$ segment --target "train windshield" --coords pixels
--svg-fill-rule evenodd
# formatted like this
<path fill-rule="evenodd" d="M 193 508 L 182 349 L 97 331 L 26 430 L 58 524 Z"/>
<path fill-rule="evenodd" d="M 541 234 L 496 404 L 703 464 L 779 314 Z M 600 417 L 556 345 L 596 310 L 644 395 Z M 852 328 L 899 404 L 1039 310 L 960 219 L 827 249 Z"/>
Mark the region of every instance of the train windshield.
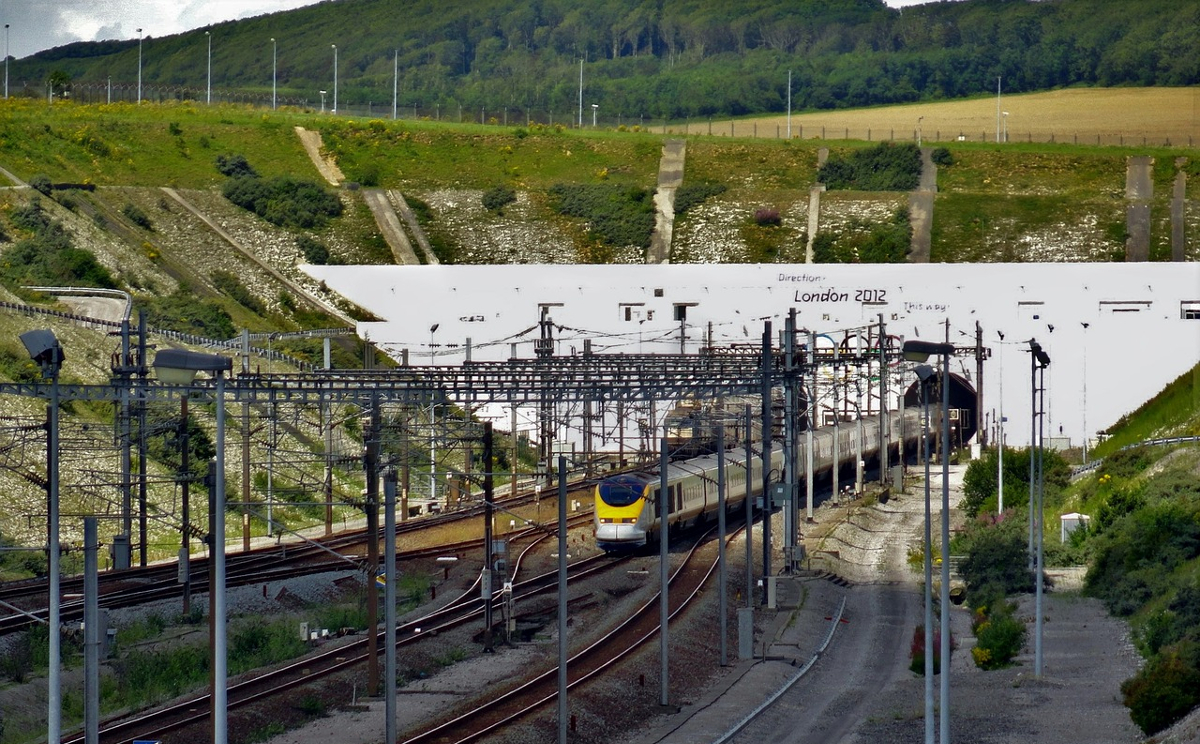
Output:
<path fill-rule="evenodd" d="M 625 506 L 632 504 L 642 497 L 645 484 L 640 479 L 620 477 L 603 480 L 599 486 L 599 495 L 605 504 L 616 507 Z"/>

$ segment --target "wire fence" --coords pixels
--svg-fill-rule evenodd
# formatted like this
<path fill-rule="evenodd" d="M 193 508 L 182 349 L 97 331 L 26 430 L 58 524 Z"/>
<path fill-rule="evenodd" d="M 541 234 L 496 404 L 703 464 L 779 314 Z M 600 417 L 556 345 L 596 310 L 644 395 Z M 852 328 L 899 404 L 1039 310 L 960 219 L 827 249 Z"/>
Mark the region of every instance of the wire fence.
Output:
<path fill-rule="evenodd" d="M 669 119 L 605 111 L 599 105 L 560 110 L 516 106 L 468 107 L 455 103 L 427 105 L 393 103 L 389 101 L 337 102 L 331 89 L 318 96 L 275 95 L 269 90 L 245 90 L 180 86 L 142 85 L 141 99 L 151 103 L 185 102 L 246 105 L 264 108 L 291 107 L 311 112 L 355 118 L 433 121 L 506 127 L 539 125 L 569 129 L 620 131 L 644 131 L 666 135 L 776 139 L 932 142 L 1025 143 L 1137 147 L 1195 147 L 1200 135 L 1182 131 L 1167 135 L 1027 130 L 985 130 L 897 128 L 888 124 L 847 126 L 843 124 L 782 123 L 778 114 L 770 116 L 774 121 L 701 118 Z M 139 98 L 136 83 L 74 82 L 67 96 L 75 101 L 87 104 L 134 102 Z M 36 95 L 36 91 L 24 87 L 13 95 Z"/>

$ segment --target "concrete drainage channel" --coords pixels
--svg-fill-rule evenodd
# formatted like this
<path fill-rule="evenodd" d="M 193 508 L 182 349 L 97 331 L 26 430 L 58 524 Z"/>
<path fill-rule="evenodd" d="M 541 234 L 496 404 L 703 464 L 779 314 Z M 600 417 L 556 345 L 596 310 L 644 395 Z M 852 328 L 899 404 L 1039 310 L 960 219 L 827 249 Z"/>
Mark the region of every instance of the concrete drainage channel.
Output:
<path fill-rule="evenodd" d="M 777 691 L 768 698 L 713 743 L 724 744 L 729 741 L 791 689 L 815 664 L 828 647 L 840 622 L 844 612 L 846 600 L 843 596 L 838 610 L 832 618 L 825 640 L 813 655 L 811 659 L 806 663 Z"/>

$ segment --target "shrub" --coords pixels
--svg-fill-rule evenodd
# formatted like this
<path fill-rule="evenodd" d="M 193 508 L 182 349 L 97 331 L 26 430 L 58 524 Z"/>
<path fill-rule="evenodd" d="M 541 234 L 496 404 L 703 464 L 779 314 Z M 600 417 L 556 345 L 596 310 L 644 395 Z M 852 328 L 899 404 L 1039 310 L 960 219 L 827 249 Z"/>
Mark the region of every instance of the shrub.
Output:
<path fill-rule="evenodd" d="M 244 307 L 257 314 L 263 314 L 265 309 L 261 301 L 250 292 L 238 279 L 235 275 L 229 272 L 219 270 L 213 273 L 211 278 L 216 288 L 229 296 Z"/>
<path fill-rule="evenodd" d="M 760 208 L 755 211 L 753 218 L 755 224 L 761 227 L 778 227 L 782 225 L 782 219 L 778 209 L 772 208 Z"/>
<path fill-rule="evenodd" d="M 948 167 L 954 165 L 954 158 L 948 149 L 944 146 L 934 148 L 931 153 L 931 158 L 932 162 L 941 167 Z"/>
<path fill-rule="evenodd" d="M 208 300 L 199 300 L 188 288 L 181 286 L 174 294 L 164 297 L 147 297 L 144 302 L 148 324 L 155 327 L 203 336 L 212 339 L 230 339 L 236 334 L 236 329 L 232 320 L 228 313 L 218 305 Z"/>
<path fill-rule="evenodd" d="M 1015 605 L 1001 602 L 975 628 L 977 642 L 971 653 L 976 664 L 980 669 L 990 670 L 1008 666 L 1022 648 L 1027 632 L 1025 625 L 1013 616 Z"/>
<path fill-rule="evenodd" d="M 832 154 L 818 172 L 818 180 L 826 184 L 829 189 L 847 189 L 873 191 L 910 191 L 918 187 L 922 166 L 920 150 L 912 143 L 899 144 L 883 142 L 876 146 L 853 151 L 848 155 Z"/>
<path fill-rule="evenodd" d="M 590 228 L 604 243 L 614 246 L 636 246 L 644 249 L 649 246 L 650 238 L 654 225 L 654 209 L 650 192 L 644 189 L 613 184 L 580 185 L 558 184 L 550 189 L 554 208 L 562 214 L 586 220 L 590 223 Z"/>
<path fill-rule="evenodd" d="M 126 203 L 121 210 L 123 215 L 136 225 L 149 231 L 153 231 L 153 225 L 147 214 L 139 207 L 131 203 Z"/>
<path fill-rule="evenodd" d="M 723 184 L 706 183 L 686 184 L 679 187 L 676 191 L 674 211 L 677 216 L 683 214 L 702 203 L 711 197 L 724 193 L 727 189 Z"/>
<path fill-rule="evenodd" d="M 70 236 L 60 223 L 49 218 L 43 210 L 39 199 L 34 199 L 26 206 L 13 210 L 11 220 L 19 227 L 33 231 L 33 236 L 19 241 L 5 253 L 5 261 L 0 267 L 0 276 L 11 287 L 26 285 L 117 287 L 117 283 L 108 270 L 97 261 L 91 252 L 74 247 Z"/>
<path fill-rule="evenodd" d="M 228 180 L 222 190 L 224 196 L 235 204 L 274 224 L 285 227 L 311 228 L 324 225 L 328 218 L 340 216 L 343 210 L 342 202 L 335 193 L 330 192 L 318 183 L 286 176 L 282 176 L 267 180 L 248 176 Z"/>
<path fill-rule="evenodd" d="M 215 159 L 215 165 L 219 172 L 230 178 L 235 178 L 248 177 L 257 178 L 258 174 L 242 154 L 218 154 Z"/>
<path fill-rule="evenodd" d="M 28 182 L 30 187 L 44 195 L 49 196 L 53 190 L 53 186 L 48 176 L 44 174 L 35 174 Z"/>
<path fill-rule="evenodd" d="M 516 193 L 514 189 L 505 185 L 496 185 L 484 191 L 481 198 L 482 204 L 486 209 L 494 212 L 498 212 L 507 205 L 516 201 Z"/>
<path fill-rule="evenodd" d="M 306 235 L 297 236 L 296 243 L 297 247 L 305 258 L 310 264 L 323 265 L 331 263 L 329 250 L 324 244 Z"/>
<path fill-rule="evenodd" d="M 959 565 L 959 573 L 966 582 L 971 593 L 987 585 L 994 584 L 1001 588 L 1004 594 L 1028 591 L 1034 587 L 1034 575 L 1028 568 L 1027 540 L 1024 528 L 1017 520 L 1009 519 L 991 523 L 973 523 L 962 538 L 966 545 L 965 554 Z"/>
<path fill-rule="evenodd" d="M 1185 715 L 1200 702 L 1200 647 L 1195 640 L 1189 640 L 1175 646 L 1169 647 L 1152 659 L 1136 674 L 1121 685 L 1124 704 L 1130 709 L 1130 717 L 1148 736 L 1163 730 Z"/>
<path fill-rule="evenodd" d="M 910 647 L 910 670 L 919 675 L 924 676 L 925 655 L 924 632 L 925 634 L 924 624 L 915 627 L 913 637 Z M 941 627 L 933 629 L 933 674 L 941 674 Z M 958 646 L 954 638 L 951 634 L 950 643 L 951 652 Z"/>

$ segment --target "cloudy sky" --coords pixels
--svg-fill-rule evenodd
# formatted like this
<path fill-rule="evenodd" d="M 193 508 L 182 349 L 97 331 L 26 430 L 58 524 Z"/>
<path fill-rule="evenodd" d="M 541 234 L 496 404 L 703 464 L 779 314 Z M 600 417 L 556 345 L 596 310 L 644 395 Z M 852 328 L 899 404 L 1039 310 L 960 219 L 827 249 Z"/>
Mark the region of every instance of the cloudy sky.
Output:
<path fill-rule="evenodd" d="M 0 23 L 9 24 L 9 50 L 13 57 L 22 58 L 41 50 L 77 41 L 137 38 L 136 28 L 144 28 L 146 35 L 160 37 L 223 21 L 248 17 L 315 4 L 317 0 L 0 0 Z M 884 0 L 892 7 L 910 5 L 929 0 Z"/>

